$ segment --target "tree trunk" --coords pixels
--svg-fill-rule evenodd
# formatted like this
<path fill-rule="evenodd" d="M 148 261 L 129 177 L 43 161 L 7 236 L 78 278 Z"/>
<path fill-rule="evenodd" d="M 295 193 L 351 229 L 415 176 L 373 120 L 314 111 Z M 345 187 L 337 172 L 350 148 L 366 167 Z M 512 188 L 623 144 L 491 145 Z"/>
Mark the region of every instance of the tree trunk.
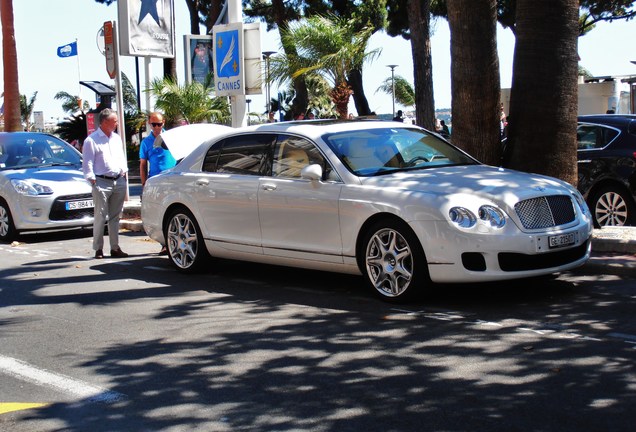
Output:
<path fill-rule="evenodd" d="M 306 112 L 309 101 L 308 91 L 304 77 L 301 76 L 293 79 L 293 84 L 295 96 L 292 102 L 291 110 L 291 119 L 295 118 L 298 114 Z M 272 6 L 274 15 L 274 19 L 279 30 L 286 27 L 288 23 L 285 12 L 284 0 L 272 0 Z M 292 56 L 296 54 L 296 50 L 294 46 L 284 46 L 283 48 L 288 56 Z M 269 101 L 266 102 L 269 106 Z M 290 113 L 287 113 L 288 117 Z"/>
<path fill-rule="evenodd" d="M 186 0 L 186 4 L 188 9 L 190 21 L 190 34 L 200 34 L 198 6 L 198 0 Z"/>
<path fill-rule="evenodd" d="M 452 141 L 482 162 L 495 165 L 500 163 L 501 156 L 499 113 L 500 91 L 499 68 L 496 39 L 496 0 L 475 1 L 471 0 L 447 0 L 448 14 L 451 36 L 451 50 L 452 136 Z"/>
<path fill-rule="evenodd" d="M 348 83 L 351 89 L 354 102 L 358 116 L 367 116 L 371 114 L 370 107 L 363 88 L 362 70 L 355 69 L 349 72 Z"/>
<path fill-rule="evenodd" d="M 2 25 L 3 72 L 4 78 L 4 130 L 10 132 L 22 130 L 21 120 L 20 99 L 20 95 L 18 82 L 18 70 L 17 53 L 15 39 L 13 7 L 12 0 L 0 0 L 0 17 Z"/>
<path fill-rule="evenodd" d="M 577 57 L 579 1 L 575 0 L 517 0 L 516 19 L 516 39 L 513 76 L 511 92 L 509 134 L 507 149 L 510 167 L 524 171 L 538 173 L 557 177 L 575 185 L 577 181 L 577 139 L 576 135 L 578 98 L 577 87 L 578 62 Z"/>
<path fill-rule="evenodd" d="M 430 35 L 430 0 L 407 0 L 407 11 L 409 18 L 409 27 L 411 38 L 411 43 L 413 62 L 414 81 L 416 112 L 416 124 L 430 130 L 434 130 L 435 122 L 435 110 L 433 86 L 432 71 L 432 61 Z"/>

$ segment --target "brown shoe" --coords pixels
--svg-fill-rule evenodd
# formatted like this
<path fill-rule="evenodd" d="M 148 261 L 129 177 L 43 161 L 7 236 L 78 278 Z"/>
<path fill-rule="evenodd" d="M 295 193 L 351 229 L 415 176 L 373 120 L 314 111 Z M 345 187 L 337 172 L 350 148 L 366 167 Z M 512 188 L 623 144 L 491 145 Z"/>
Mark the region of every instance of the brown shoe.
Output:
<path fill-rule="evenodd" d="M 110 251 L 110 256 L 113 258 L 124 258 L 129 256 L 129 255 L 121 250 L 121 248 L 118 248 L 118 249 Z"/>
<path fill-rule="evenodd" d="M 103 250 L 101 249 L 99 249 L 95 251 L 95 259 L 103 259 L 104 257 Z"/>

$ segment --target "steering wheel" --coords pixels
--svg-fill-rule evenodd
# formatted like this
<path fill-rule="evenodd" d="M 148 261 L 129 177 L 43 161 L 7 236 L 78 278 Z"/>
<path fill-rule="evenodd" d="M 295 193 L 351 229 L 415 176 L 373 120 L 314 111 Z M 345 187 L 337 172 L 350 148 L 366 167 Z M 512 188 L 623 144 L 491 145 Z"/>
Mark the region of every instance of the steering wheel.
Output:
<path fill-rule="evenodd" d="M 417 161 L 420 160 L 426 162 L 430 162 L 428 161 L 430 160 L 423 156 L 415 156 L 406 163 L 407 166 L 414 166 Z"/>

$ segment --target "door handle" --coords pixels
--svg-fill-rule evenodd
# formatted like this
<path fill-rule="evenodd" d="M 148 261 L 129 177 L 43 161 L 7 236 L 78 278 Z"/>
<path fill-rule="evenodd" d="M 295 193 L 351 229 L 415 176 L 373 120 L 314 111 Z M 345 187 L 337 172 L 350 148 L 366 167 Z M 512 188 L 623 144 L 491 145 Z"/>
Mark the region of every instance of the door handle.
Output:
<path fill-rule="evenodd" d="M 267 191 L 271 191 L 276 190 L 276 185 L 274 184 L 268 184 L 266 183 L 262 185 L 262 189 Z"/>
<path fill-rule="evenodd" d="M 199 179 L 194 183 L 198 186 L 207 186 L 209 183 L 210 182 L 206 179 Z"/>

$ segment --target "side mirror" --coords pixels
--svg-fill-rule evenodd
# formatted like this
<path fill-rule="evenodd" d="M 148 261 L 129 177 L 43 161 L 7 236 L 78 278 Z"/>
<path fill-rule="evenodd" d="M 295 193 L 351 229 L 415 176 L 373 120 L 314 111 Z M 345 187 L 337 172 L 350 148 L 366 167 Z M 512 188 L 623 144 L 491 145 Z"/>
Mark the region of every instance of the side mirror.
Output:
<path fill-rule="evenodd" d="M 314 181 L 318 181 L 322 179 L 323 173 L 322 167 L 318 164 L 311 164 L 301 169 L 301 178 L 310 180 Z"/>

